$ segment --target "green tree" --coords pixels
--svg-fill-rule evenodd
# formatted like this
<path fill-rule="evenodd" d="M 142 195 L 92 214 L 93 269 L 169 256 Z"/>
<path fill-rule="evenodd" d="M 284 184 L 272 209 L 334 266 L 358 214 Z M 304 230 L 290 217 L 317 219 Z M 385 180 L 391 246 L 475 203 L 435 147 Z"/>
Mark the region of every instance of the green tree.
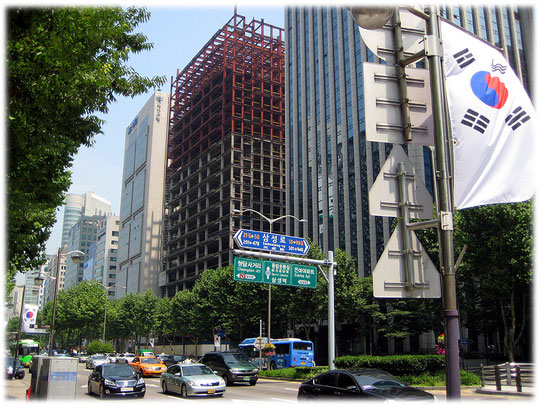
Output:
<path fill-rule="evenodd" d="M 203 335 L 203 331 L 206 330 L 206 321 L 202 312 L 199 307 L 199 302 L 194 291 L 185 289 L 178 292 L 171 300 L 171 314 L 173 321 L 173 325 L 179 332 L 181 336 L 189 338 L 197 346 L 200 337 Z M 184 348 L 183 354 L 185 354 L 185 346 Z"/>
<path fill-rule="evenodd" d="M 532 320 L 530 315 L 531 307 L 533 271 L 532 266 L 533 245 L 532 232 L 532 223 L 533 201 L 521 203 L 488 205 L 459 211 L 455 217 L 456 230 L 455 235 L 455 247 L 459 250 L 465 243 L 468 247 L 458 274 L 462 306 L 466 311 L 466 325 L 484 333 L 489 332 L 498 327 L 494 320 L 501 326 L 505 350 L 510 361 L 515 361 L 516 347 L 528 339 L 527 333 L 531 328 Z"/>
<path fill-rule="evenodd" d="M 143 34 L 134 32 L 137 26 L 151 16 L 144 8 L 116 8 L 94 7 L 82 8 L 70 7 L 66 8 L 12 8 L 7 11 L 8 141 L 7 183 L 8 197 L 8 266 L 5 279 L 10 284 L 16 272 L 36 268 L 44 262 L 44 248 L 55 220 L 55 209 L 64 203 L 64 196 L 70 185 L 70 167 L 80 145 L 91 146 L 96 134 L 101 133 L 102 120 L 95 114 L 107 112 L 109 104 L 115 101 L 117 96 L 133 96 L 144 93 L 150 88 L 164 83 L 164 77 L 142 77 L 126 63 L 130 55 L 151 49 L 152 45 Z"/>

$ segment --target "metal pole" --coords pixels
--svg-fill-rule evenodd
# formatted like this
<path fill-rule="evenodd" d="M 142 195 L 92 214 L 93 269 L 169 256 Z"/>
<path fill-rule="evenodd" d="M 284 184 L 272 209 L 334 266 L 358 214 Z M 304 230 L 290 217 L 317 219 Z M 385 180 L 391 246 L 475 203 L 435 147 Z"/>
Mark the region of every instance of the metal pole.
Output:
<path fill-rule="evenodd" d="M 13 378 L 15 378 L 16 368 L 16 361 L 18 357 L 19 345 L 21 329 L 23 313 L 26 285 L 24 285 L 23 288 L 20 313 L 19 320 L 18 328 L 16 338 L 15 354 L 14 355 L 12 373 L 13 371 Z"/>
<path fill-rule="evenodd" d="M 335 357 L 335 334 L 334 299 L 334 252 L 329 250 L 328 255 L 328 260 L 330 264 L 328 268 L 328 365 L 330 371 L 335 369 L 334 361 Z"/>
<path fill-rule="evenodd" d="M 459 335 L 459 329 L 453 247 L 453 212 L 451 191 L 449 143 L 448 144 L 447 118 L 445 112 L 445 97 L 443 83 L 441 42 L 439 30 L 439 17 L 434 6 L 428 6 L 426 12 L 429 17 L 426 26 L 428 53 L 428 59 L 431 82 L 435 136 L 436 165 L 438 174 L 437 183 L 439 194 L 438 216 L 441 222 L 440 231 L 441 241 L 440 246 L 441 268 L 443 287 L 443 310 L 445 318 L 446 368 L 446 383 L 447 399 L 460 399 L 460 379 L 458 343 Z"/>
<path fill-rule="evenodd" d="M 271 334 L 271 288 L 272 284 L 268 284 L 268 323 L 267 327 L 268 339 L 268 344 L 270 344 Z M 273 221 L 269 219 L 270 229 L 270 233 L 273 233 Z M 270 362 L 269 364 L 270 357 L 268 357 L 268 369 L 270 369 Z"/>
<path fill-rule="evenodd" d="M 403 248 L 405 258 L 404 262 L 405 266 L 405 290 L 410 290 L 414 285 L 413 268 L 414 268 L 412 247 L 411 232 L 407 227 L 409 215 L 408 202 L 408 197 L 406 181 L 406 172 L 404 163 L 400 162 L 399 161 L 397 173 L 399 185 L 399 194 L 401 210 L 402 222 Z"/>
<path fill-rule="evenodd" d="M 60 274 L 60 270 L 61 264 L 60 266 L 61 252 L 64 247 L 58 248 L 57 257 L 57 265 L 55 285 L 53 304 L 53 309 L 51 325 L 50 331 L 48 355 L 52 357 L 52 352 L 54 344 L 55 323 L 55 319 L 57 303 L 58 290 L 59 286 Z"/>
<path fill-rule="evenodd" d="M 106 319 L 107 301 L 107 293 L 105 297 L 104 315 L 103 335 L 103 343 L 105 343 L 106 325 Z"/>
<path fill-rule="evenodd" d="M 262 369 L 262 351 L 263 350 L 259 349 L 259 371 L 263 370 Z M 262 319 L 260 319 L 260 331 L 259 336 L 262 337 Z"/>

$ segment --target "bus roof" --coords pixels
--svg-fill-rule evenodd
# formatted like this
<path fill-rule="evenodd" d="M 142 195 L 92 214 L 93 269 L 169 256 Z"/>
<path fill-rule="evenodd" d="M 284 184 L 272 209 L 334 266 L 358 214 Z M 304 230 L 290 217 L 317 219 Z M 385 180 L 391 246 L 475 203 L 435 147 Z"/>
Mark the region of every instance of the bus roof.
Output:
<path fill-rule="evenodd" d="M 278 339 L 271 339 L 272 344 L 273 343 L 288 342 L 308 342 L 312 343 L 311 341 L 299 339 L 300 338 L 280 338 Z M 247 338 L 242 341 L 239 346 L 242 345 L 253 345 L 256 339 L 257 338 Z M 264 338 L 266 343 L 268 340 L 268 338 Z"/>

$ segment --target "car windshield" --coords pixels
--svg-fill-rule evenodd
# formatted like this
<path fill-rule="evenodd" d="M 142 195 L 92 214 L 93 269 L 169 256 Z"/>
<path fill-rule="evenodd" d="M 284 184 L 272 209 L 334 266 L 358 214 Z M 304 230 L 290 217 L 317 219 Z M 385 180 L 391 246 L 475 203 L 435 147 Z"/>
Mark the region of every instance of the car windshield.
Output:
<path fill-rule="evenodd" d="M 160 361 L 155 358 L 148 358 L 142 357 L 141 359 L 141 363 L 146 364 L 155 364 L 160 363 L 158 362 Z"/>
<path fill-rule="evenodd" d="M 245 353 L 228 353 L 223 356 L 225 363 L 229 364 L 233 364 L 242 362 L 247 362 L 249 363 L 250 361 L 248 357 Z"/>
<path fill-rule="evenodd" d="M 380 371 L 374 371 L 370 372 L 358 374 L 354 374 L 354 376 L 359 385 L 365 390 L 368 389 L 386 388 L 395 387 L 402 387 L 406 385 L 395 377 L 387 373 Z"/>
<path fill-rule="evenodd" d="M 185 376 L 208 375 L 210 375 L 214 374 L 212 370 L 207 366 L 203 365 L 196 365 L 194 366 L 183 366 L 182 369 L 182 375 Z"/>
<path fill-rule="evenodd" d="M 136 375 L 132 367 L 128 365 L 115 365 L 107 367 L 103 367 L 103 376 L 108 377 L 113 377 L 111 376 L 120 377 L 128 377 Z"/>

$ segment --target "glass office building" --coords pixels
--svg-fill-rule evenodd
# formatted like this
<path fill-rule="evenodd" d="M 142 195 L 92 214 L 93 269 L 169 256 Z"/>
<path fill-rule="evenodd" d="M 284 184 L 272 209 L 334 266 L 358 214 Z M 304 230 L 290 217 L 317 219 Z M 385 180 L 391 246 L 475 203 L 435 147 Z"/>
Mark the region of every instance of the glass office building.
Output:
<path fill-rule="evenodd" d="M 287 233 L 312 239 L 325 251 L 343 249 L 357 259 L 358 272 L 362 277 L 371 274 L 391 234 L 393 218 L 374 217 L 369 214 L 368 192 L 394 145 L 366 141 L 362 62 L 379 62 L 378 58 L 365 46 L 348 10 L 341 7 L 287 7 L 285 13 L 286 51 L 286 103 L 287 213 L 309 221 L 303 224 L 292 220 L 287 223 Z M 483 8 L 473 6 L 459 7 L 440 7 L 441 15 L 502 49 L 527 88 L 532 84 L 526 68 L 526 57 L 532 55 L 532 10 L 497 6 Z M 424 181 L 429 191 L 434 187 L 429 148 L 412 144 L 404 147 L 418 174 Z"/>

